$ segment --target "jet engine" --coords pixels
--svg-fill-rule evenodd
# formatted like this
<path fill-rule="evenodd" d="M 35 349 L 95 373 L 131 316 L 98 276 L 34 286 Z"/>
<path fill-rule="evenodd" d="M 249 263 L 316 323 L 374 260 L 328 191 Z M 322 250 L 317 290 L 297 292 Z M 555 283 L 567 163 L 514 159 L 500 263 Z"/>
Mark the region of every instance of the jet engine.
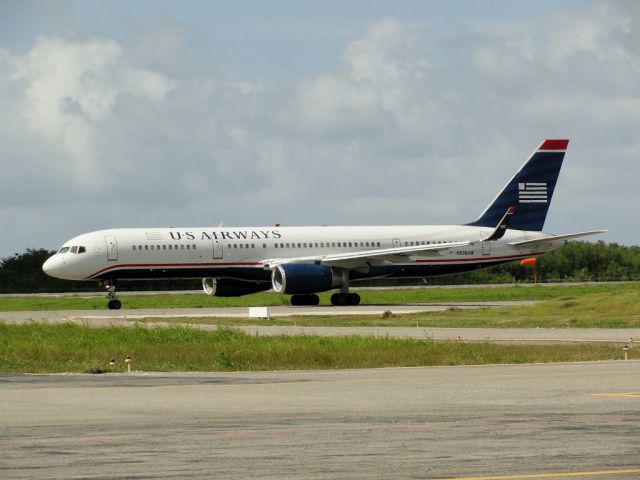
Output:
<path fill-rule="evenodd" d="M 272 274 L 272 284 L 273 288 L 277 293 L 296 294 L 307 294 L 321 292 L 337 288 L 345 285 L 347 272 L 343 270 L 322 265 L 302 263 L 295 264 L 282 264 L 273 269 Z"/>
<path fill-rule="evenodd" d="M 221 297 L 232 297 L 245 295 L 267 290 L 271 287 L 269 283 L 246 281 L 229 278 L 203 278 L 202 280 L 203 290 L 207 295 Z"/>

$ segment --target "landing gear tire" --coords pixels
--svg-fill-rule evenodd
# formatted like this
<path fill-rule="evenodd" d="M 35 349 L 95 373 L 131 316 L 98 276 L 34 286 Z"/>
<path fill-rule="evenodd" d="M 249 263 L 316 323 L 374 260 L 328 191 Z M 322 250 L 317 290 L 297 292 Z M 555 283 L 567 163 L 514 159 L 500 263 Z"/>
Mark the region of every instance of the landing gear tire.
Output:
<path fill-rule="evenodd" d="M 356 306 L 360 304 L 360 298 L 359 294 L 355 293 L 349 293 L 351 294 L 347 294 L 347 303 L 352 306 Z"/>
<path fill-rule="evenodd" d="M 121 304 L 120 300 L 114 299 L 108 301 L 108 308 L 111 310 L 118 310 L 121 308 Z"/>
<path fill-rule="evenodd" d="M 314 294 L 309 294 L 305 295 L 292 295 L 291 300 L 291 305 L 296 306 L 300 306 L 307 305 L 312 306 L 319 305 L 320 300 L 318 295 Z"/>
<path fill-rule="evenodd" d="M 332 305 L 337 306 L 343 306 L 347 305 L 347 294 L 341 293 L 334 293 L 331 297 L 331 301 Z"/>
<path fill-rule="evenodd" d="M 344 306 L 348 305 L 355 306 L 360 304 L 360 296 L 356 293 L 344 293 L 340 292 L 338 293 L 334 293 L 331 297 L 331 301 L 332 305 L 337 306 Z"/>
<path fill-rule="evenodd" d="M 117 293 L 116 292 L 116 280 L 109 280 L 105 282 L 105 287 L 107 291 L 107 299 L 109 300 L 107 305 L 108 309 L 113 310 L 117 310 L 121 308 L 121 303 L 116 297 Z"/>

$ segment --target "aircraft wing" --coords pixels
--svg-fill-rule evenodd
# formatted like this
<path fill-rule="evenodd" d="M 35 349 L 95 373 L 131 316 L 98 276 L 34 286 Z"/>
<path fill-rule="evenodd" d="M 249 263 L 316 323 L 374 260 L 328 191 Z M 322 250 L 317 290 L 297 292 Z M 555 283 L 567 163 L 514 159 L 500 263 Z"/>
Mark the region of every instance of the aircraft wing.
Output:
<path fill-rule="evenodd" d="M 430 245 L 420 245 L 388 248 L 384 249 L 368 250 L 335 254 L 279 259 L 267 260 L 263 262 L 265 268 L 271 269 L 281 264 L 290 263 L 317 263 L 322 265 L 346 268 L 356 268 L 360 266 L 364 266 L 371 262 L 393 263 L 406 260 L 406 256 L 431 254 L 435 255 L 442 251 L 452 248 L 471 245 L 471 240 Z"/>
<path fill-rule="evenodd" d="M 514 242 L 508 244 L 508 245 L 517 247 L 528 246 L 559 240 L 569 240 L 586 236 L 598 234 L 603 233 L 609 230 L 594 230 L 592 231 L 588 231 L 569 234 L 560 235 L 556 235 L 544 238 Z"/>

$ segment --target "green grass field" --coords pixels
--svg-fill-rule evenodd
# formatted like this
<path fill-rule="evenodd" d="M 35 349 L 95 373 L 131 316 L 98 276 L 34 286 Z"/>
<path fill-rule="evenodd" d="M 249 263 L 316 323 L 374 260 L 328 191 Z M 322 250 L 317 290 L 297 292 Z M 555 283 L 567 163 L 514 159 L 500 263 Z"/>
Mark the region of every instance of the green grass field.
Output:
<path fill-rule="evenodd" d="M 182 327 L 163 328 L 142 326 L 94 328 L 71 324 L 50 324 L 33 323 L 21 325 L 0 324 L 0 371 L 37 373 L 76 372 L 96 373 L 126 371 L 124 357 L 131 355 L 133 371 L 225 371 L 408 367 L 419 366 L 584 361 L 622 359 L 622 353 L 619 345 L 597 344 L 557 345 L 497 345 L 485 343 L 438 342 L 427 340 L 407 340 L 373 337 L 321 337 L 317 336 L 279 337 L 252 336 L 230 329 L 206 331 Z M 631 359 L 640 359 L 640 349 L 632 349 L 629 353 Z M 110 367 L 108 363 L 111 358 L 118 360 L 116 367 Z"/>

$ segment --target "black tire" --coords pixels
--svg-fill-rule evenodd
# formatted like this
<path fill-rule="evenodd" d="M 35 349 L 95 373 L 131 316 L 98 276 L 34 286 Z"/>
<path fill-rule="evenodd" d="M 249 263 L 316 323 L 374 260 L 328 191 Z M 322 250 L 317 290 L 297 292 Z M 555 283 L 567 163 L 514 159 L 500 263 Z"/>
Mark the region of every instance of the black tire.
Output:
<path fill-rule="evenodd" d="M 331 303 L 335 306 L 346 306 L 348 303 L 348 295 L 343 293 L 336 293 L 331 296 Z"/>
<path fill-rule="evenodd" d="M 121 307 L 121 303 L 120 301 L 116 299 L 113 299 L 108 302 L 108 308 L 111 310 L 119 310 Z"/>
<path fill-rule="evenodd" d="M 335 306 L 338 305 L 338 301 L 337 299 L 338 293 L 335 293 L 331 295 L 330 300 L 331 304 Z"/>
<path fill-rule="evenodd" d="M 320 299 L 318 295 L 316 294 L 310 294 L 312 295 L 308 295 L 308 305 L 315 306 L 319 305 L 320 301 Z"/>
<path fill-rule="evenodd" d="M 292 306 L 299 306 L 304 304 L 303 300 L 301 295 L 292 295 L 290 299 L 290 302 Z"/>
<path fill-rule="evenodd" d="M 352 306 L 356 306 L 360 304 L 360 298 L 359 294 L 355 293 L 352 293 L 347 295 L 347 303 Z"/>

